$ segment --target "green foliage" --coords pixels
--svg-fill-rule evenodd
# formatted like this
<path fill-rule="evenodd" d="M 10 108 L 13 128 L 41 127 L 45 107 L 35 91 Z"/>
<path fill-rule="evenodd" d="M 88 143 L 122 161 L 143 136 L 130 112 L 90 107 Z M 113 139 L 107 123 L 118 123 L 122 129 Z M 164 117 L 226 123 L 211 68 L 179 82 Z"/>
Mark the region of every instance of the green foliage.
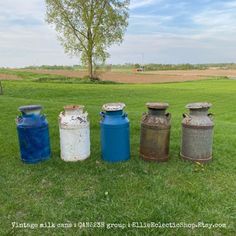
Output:
<path fill-rule="evenodd" d="M 209 64 L 161 64 L 151 63 L 143 65 L 145 71 L 168 70 L 190 70 L 194 69 L 201 70 L 212 68 L 223 69 L 236 69 L 236 64 L 234 63 L 227 63 Z M 141 65 L 137 63 L 136 64 L 128 63 L 124 63 L 126 64 L 122 64 L 112 65 L 112 69 L 117 69 L 126 70 L 134 68 L 138 68 L 142 66 Z"/>
<path fill-rule="evenodd" d="M 145 70 L 149 71 L 164 70 L 184 70 L 201 69 L 206 69 L 207 67 L 203 65 L 198 65 L 184 64 L 180 64 L 176 65 L 172 64 L 148 64 L 146 65 L 145 66 Z"/>
<path fill-rule="evenodd" d="M 228 63 L 208 64 L 159 64 L 152 63 L 148 64 L 145 64 L 144 67 L 146 71 L 165 70 L 186 70 L 197 69 L 202 70 L 211 68 L 224 69 L 236 69 L 236 64 L 234 63 Z M 71 70 L 88 69 L 84 66 L 80 65 L 66 66 L 62 65 L 56 66 L 58 65 L 51 66 L 47 65 L 44 65 L 40 66 L 30 66 L 23 68 L 26 69 L 38 69 L 61 70 Z M 141 65 L 137 63 L 135 64 L 130 63 L 126 63 L 124 64 L 119 64 L 99 65 L 99 69 L 105 69 L 109 68 L 109 70 L 113 69 L 116 70 L 128 70 L 141 67 Z M 8 69 L 0 68 L 0 72 L 4 70 L 6 71 Z"/>
<path fill-rule="evenodd" d="M 52 65 L 54 66 L 47 65 L 43 65 L 41 66 L 28 66 L 23 68 L 26 69 L 35 69 L 50 70 L 76 70 L 84 68 L 80 65 L 67 66 L 63 65 Z"/>
<path fill-rule="evenodd" d="M 121 43 L 123 38 L 124 32 L 128 24 L 128 10 L 129 0 L 101 0 L 97 1 L 91 0 L 87 1 L 81 0 L 46 0 L 47 8 L 46 19 L 49 24 L 53 24 L 58 33 L 58 37 L 65 49 L 65 52 L 74 55 L 80 55 L 83 64 L 88 65 L 89 74 L 92 79 L 93 75 L 93 65 L 97 62 L 104 62 L 108 55 L 106 49 L 114 43 Z"/>
<path fill-rule="evenodd" d="M 139 68 L 142 66 L 139 64 L 134 64 L 134 68 L 138 69 Z"/>
<path fill-rule="evenodd" d="M 235 235 L 236 231 L 235 219 L 236 209 L 235 189 L 236 189 L 235 135 L 236 123 L 235 109 L 236 93 L 236 81 L 230 80 L 211 80 L 183 83 L 132 85 L 57 84 L 39 83 L 24 80 L 22 81 L 4 81 L 5 94 L 0 97 L 1 120 L 0 125 L 0 141 L 1 145 L 0 160 L 0 192 L 1 208 L 0 235 L 92 235 L 96 236 L 125 235 L 184 235 Z M 214 103 L 211 112 L 215 114 L 215 122 L 213 156 L 213 162 L 203 166 L 199 166 L 180 160 L 179 155 L 180 146 L 182 113 L 186 111 L 184 107 L 188 102 L 207 101 Z M 42 104 L 49 121 L 52 150 L 52 160 L 36 165 L 24 165 L 20 161 L 16 127 L 14 120 L 18 114 L 17 107 L 27 104 Z M 170 105 L 169 111 L 172 115 L 172 124 L 170 150 L 170 161 L 166 163 L 147 163 L 139 159 L 140 120 L 142 113 L 147 110 L 144 104 L 149 101 L 167 101 Z M 103 103 L 121 101 L 126 103 L 131 126 L 131 160 L 125 163 L 109 164 L 101 161 L 99 115 Z M 58 115 L 64 106 L 70 104 L 84 104 L 89 114 L 91 125 L 91 135 L 92 153 L 90 158 L 84 162 L 72 163 L 65 163 L 60 158 Z M 21 222 L 39 223 L 48 222 L 62 223 L 71 222 L 89 222 L 104 221 L 108 223 L 148 222 L 225 223 L 227 228 L 149 228 L 101 229 L 97 228 L 11 229 L 12 221 Z"/>

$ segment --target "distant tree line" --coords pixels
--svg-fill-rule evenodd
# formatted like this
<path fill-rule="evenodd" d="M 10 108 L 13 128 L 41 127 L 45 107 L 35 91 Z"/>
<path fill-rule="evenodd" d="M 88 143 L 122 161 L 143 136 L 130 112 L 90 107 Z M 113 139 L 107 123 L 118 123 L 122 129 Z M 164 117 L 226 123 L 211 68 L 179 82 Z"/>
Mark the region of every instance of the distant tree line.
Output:
<path fill-rule="evenodd" d="M 184 64 L 180 64 L 176 65 L 170 64 L 148 64 L 144 66 L 144 69 L 148 71 L 165 70 L 186 70 L 201 69 L 205 69 L 208 68 L 204 65 L 200 65 Z"/>
<path fill-rule="evenodd" d="M 80 65 L 67 66 L 61 65 L 43 65 L 39 66 L 28 66 L 23 68 L 26 69 L 37 69 L 48 70 L 46 69 L 53 70 L 69 70 L 84 69 L 84 67 Z"/>
<path fill-rule="evenodd" d="M 103 70 L 122 69 L 127 70 L 131 69 L 144 68 L 145 71 L 169 70 L 194 70 L 192 69 L 202 70 L 210 68 L 225 69 L 236 69 L 236 63 L 223 63 L 211 64 L 213 63 L 207 64 L 157 64 L 153 63 L 142 65 L 137 63 L 131 64 L 133 63 L 126 63 L 124 64 L 108 64 L 100 65 L 95 68 L 97 70 Z M 47 65 L 43 65 L 41 66 L 30 66 L 23 68 L 26 69 L 40 69 L 61 70 L 85 70 L 88 68 L 87 67 L 80 65 L 67 66 L 61 65 L 52 65 L 54 66 Z"/>

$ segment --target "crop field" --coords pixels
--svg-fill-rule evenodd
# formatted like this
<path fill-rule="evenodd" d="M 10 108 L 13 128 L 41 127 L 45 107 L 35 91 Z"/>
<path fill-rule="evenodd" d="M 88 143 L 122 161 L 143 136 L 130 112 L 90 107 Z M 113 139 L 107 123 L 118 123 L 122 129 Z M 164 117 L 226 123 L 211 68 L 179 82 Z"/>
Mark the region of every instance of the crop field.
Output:
<path fill-rule="evenodd" d="M 129 70 L 124 70 L 102 71 L 98 71 L 98 76 L 104 81 L 111 81 L 121 83 L 137 83 L 141 84 L 146 83 L 152 83 L 175 82 L 181 82 L 188 81 L 203 80 L 211 78 L 222 77 L 236 78 L 236 70 L 232 69 L 216 69 L 194 70 L 174 70 L 154 71 L 136 72 L 131 69 Z M 86 76 L 87 72 L 83 70 L 60 70 L 26 69 L 22 69 L 18 70 L 7 70 L 8 73 L 12 73 L 13 75 L 19 73 L 30 73 L 47 75 L 56 76 L 60 75 L 61 76 L 73 78 L 82 78 Z M 0 79 L 4 77 L 4 73 L 0 71 Z"/>
<path fill-rule="evenodd" d="M 141 235 L 236 235 L 236 229 L 236 126 L 236 81 L 222 78 L 178 83 L 150 84 L 85 84 L 54 82 L 35 82 L 37 76 L 31 72 L 31 74 L 20 74 L 21 80 L 17 81 L 3 81 L 4 95 L 0 95 L 1 120 L 0 125 L 0 141 L 1 145 L 0 160 L 0 190 L 1 208 L 0 235 L 66 235 Z M 210 111 L 214 114 L 215 128 L 214 132 L 213 162 L 202 166 L 183 161 L 179 157 L 181 137 L 181 127 L 182 113 L 186 112 L 185 104 L 198 101 L 207 101 L 214 104 Z M 17 107 L 28 104 L 42 104 L 49 121 L 52 155 L 51 160 L 35 165 L 27 165 L 22 163 L 20 159 L 15 120 L 18 114 Z M 139 159 L 140 122 L 142 113 L 146 111 L 145 103 L 152 101 L 162 101 L 170 104 L 168 111 L 172 114 L 172 123 L 170 153 L 170 161 L 166 163 L 147 163 Z M 124 102 L 127 106 L 126 110 L 131 123 L 131 160 L 127 162 L 114 164 L 105 163 L 101 160 L 100 141 L 99 113 L 103 104 L 109 102 Z M 91 157 L 84 162 L 72 163 L 65 163 L 60 158 L 58 116 L 64 106 L 69 104 L 81 104 L 85 105 L 90 117 L 91 127 Z M 151 223 L 179 223 L 192 224 L 191 228 L 172 228 L 168 227 L 158 228 L 145 228 L 131 222 Z M 13 221 L 17 224 L 25 222 L 32 224 L 56 224 L 57 228 L 22 228 L 12 227 Z M 106 227 L 96 228 L 78 227 L 79 222 L 104 222 Z M 207 224 L 225 224 L 226 227 L 196 228 L 192 225 L 199 222 Z M 115 227 L 112 223 L 122 224 Z"/>
<path fill-rule="evenodd" d="M 15 75 L 3 74 L 0 73 L 0 80 L 19 80 L 20 78 Z"/>
<path fill-rule="evenodd" d="M 236 70 L 209 69 L 205 70 L 190 70 L 158 71 L 136 72 L 133 69 L 122 71 L 123 70 L 108 71 L 103 71 L 97 72 L 100 78 L 105 81 L 111 81 L 121 83 L 137 83 L 141 84 L 146 83 L 153 83 L 174 82 L 193 81 L 198 80 L 202 80 L 209 79 L 209 77 L 236 77 Z M 86 71 L 81 71 L 59 70 L 27 70 L 25 71 L 36 73 L 40 73 L 54 75 L 61 75 L 71 77 L 83 77 L 87 74 Z"/>

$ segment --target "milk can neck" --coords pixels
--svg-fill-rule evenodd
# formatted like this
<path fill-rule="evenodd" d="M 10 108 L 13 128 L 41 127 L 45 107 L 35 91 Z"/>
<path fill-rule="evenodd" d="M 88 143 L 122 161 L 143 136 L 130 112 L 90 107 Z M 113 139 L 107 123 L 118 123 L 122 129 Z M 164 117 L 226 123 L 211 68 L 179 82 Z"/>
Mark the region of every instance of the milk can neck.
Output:
<path fill-rule="evenodd" d="M 37 110 L 29 111 L 31 110 L 27 111 L 23 111 L 21 112 L 23 117 L 31 117 L 40 115 L 41 111 L 41 109 Z"/>
<path fill-rule="evenodd" d="M 165 116 L 165 114 L 166 110 L 164 109 L 150 109 L 149 107 L 148 112 L 149 114 L 155 116 Z"/>
<path fill-rule="evenodd" d="M 208 114 L 208 109 L 206 108 L 203 108 L 199 109 L 190 109 L 190 115 L 195 116 L 207 116 Z"/>
<path fill-rule="evenodd" d="M 72 110 L 65 110 L 65 114 L 69 116 L 76 115 L 81 115 L 83 113 L 83 109 L 76 109 Z"/>
<path fill-rule="evenodd" d="M 118 116 L 123 114 L 123 110 L 118 110 L 120 111 L 106 111 L 106 115 L 111 116 Z"/>

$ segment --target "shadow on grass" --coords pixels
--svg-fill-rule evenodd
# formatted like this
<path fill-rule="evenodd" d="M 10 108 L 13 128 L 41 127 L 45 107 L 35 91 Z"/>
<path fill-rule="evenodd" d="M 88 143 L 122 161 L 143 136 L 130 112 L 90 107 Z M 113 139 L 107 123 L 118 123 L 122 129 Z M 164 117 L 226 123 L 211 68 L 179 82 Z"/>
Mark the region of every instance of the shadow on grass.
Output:
<path fill-rule="evenodd" d="M 33 80 L 34 82 L 47 83 L 59 83 L 76 84 L 118 84 L 117 82 L 111 81 L 93 80 L 91 80 L 87 77 L 80 78 L 64 77 L 40 77 L 38 78 Z"/>

